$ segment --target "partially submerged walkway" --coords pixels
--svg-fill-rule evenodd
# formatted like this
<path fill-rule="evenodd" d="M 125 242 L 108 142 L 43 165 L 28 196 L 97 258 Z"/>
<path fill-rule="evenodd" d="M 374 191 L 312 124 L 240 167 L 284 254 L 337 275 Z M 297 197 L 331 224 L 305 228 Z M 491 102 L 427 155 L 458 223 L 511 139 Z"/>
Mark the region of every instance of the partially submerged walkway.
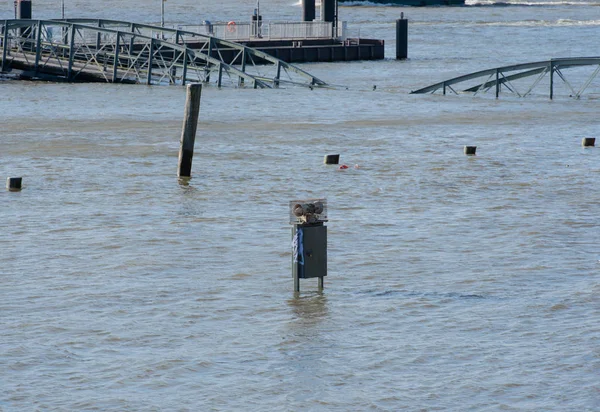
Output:
<path fill-rule="evenodd" d="M 90 19 L 64 20 L 21 20 L 0 20 L 0 71 L 21 70 L 21 77 L 87 82 L 162 84 L 184 84 L 194 82 L 213 82 L 219 87 L 228 84 L 241 87 L 268 88 L 288 84 L 311 87 L 326 86 L 325 82 L 290 64 L 255 49 L 204 34 L 121 21 Z"/>
<path fill-rule="evenodd" d="M 506 66 L 480 71 L 446 80 L 411 92 L 414 94 L 433 93 L 440 91 L 445 95 L 448 90 L 457 95 L 458 85 L 463 92 L 471 92 L 475 94 L 493 89 L 497 98 L 499 97 L 501 90 L 505 89 L 521 97 L 527 97 L 548 74 L 548 94 L 550 99 L 554 99 L 555 89 L 555 74 L 559 77 L 566 86 L 570 97 L 578 99 L 590 85 L 600 71 L 600 57 L 580 57 L 578 58 L 560 58 L 536 62 Z M 596 67 L 591 74 L 582 76 L 583 82 L 578 89 L 565 77 L 564 70 L 578 68 L 587 66 Z M 520 90 L 518 89 L 516 81 L 532 77 L 534 83 L 525 85 L 519 84 Z"/>

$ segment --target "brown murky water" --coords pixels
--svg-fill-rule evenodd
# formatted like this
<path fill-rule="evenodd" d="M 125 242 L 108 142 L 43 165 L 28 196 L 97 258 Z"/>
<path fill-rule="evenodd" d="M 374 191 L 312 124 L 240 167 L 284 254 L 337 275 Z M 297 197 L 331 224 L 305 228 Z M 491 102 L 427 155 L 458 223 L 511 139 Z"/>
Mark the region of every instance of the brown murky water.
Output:
<path fill-rule="evenodd" d="M 191 183 L 181 186 L 175 177 L 185 91 L 178 87 L 0 82 L 0 177 L 24 176 L 23 192 L 0 191 L 0 411 L 49 410 L 194 410 L 439 410 L 598 411 L 600 283 L 599 150 L 581 148 L 581 139 L 598 134 L 597 81 L 580 101 L 569 99 L 563 87 L 555 101 L 547 101 L 543 87 L 531 98 L 408 95 L 408 91 L 455 76 L 500 65 L 570 56 L 599 55 L 596 37 L 600 24 L 600 6 L 575 2 L 495 7 L 482 4 L 460 8 L 409 9 L 384 7 L 343 7 L 340 14 L 367 37 L 385 38 L 390 58 L 393 54 L 393 21 L 401 9 L 411 18 L 409 60 L 302 65 L 305 70 L 342 87 L 332 90 L 251 90 L 205 87 Z M 303 281 L 300 296 L 292 293 L 287 201 L 304 197 L 327 197 L 329 204 L 329 272 L 323 294 L 316 291 L 316 281 Z M 167 2 L 167 21 L 194 23 L 194 19 L 224 20 L 249 15 L 251 6 L 237 0 L 223 4 L 183 1 Z M 70 14 L 155 22 L 160 2 L 78 2 L 65 5 Z M 289 1 L 261 1 L 264 15 L 275 20 L 296 19 L 301 11 Z M 323 154 L 340 152 L 348 171 L 322 165 Z M 55 3 L 34 4 L 38 18 L 54 17 Z M 478 145 L 477 157 L 463 156 L 463 145 Z M 586 78 L 574 71 L 569 80 L 578 85 Z M 0 18 L 11 17 L 11 4 L 5 4 Z"/>

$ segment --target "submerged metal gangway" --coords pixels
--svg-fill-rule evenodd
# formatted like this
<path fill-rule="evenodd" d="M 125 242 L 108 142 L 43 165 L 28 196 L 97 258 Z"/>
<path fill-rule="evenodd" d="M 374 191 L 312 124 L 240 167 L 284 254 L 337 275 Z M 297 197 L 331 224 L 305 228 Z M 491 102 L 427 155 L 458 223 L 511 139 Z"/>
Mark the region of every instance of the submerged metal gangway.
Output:
<path fill-rule="evenodd" d="M 579 58 L 560 58 L 544 61 L 513 65 L 484 70 L 446 80 L 411 92 L 413 94 L 433 93 L 440 91 L 445 95 L 448 90 L 455 94 L 459 94 L 456 85 L 464 84 L 460 89 L 464 92 L 470 92 L 476 94 L 494 89 L 496 99 L 500 96 L 500 92 L 505 89 L 521 97 L 529 96 L 547 75 L 548 79 L 548 97 L 553 100 L 555 93 L 555 77 L 558 76 L 568 88 L 570 97 L 579 99 L 600 72 L 600 57 L 581 57 Z M 564 74 L 564 69 L 571 69 L 585 66 L 596 66 L 595 70 L 584 80 L 582 86 L 577 90 Z M 530 77 L 534 80 L 532 84 L 528 84 L 526 91 L 519 91 L 515 82 Z M 483 77 L 484 81 L 479 80 L 473 84 L 473 80 L 482 79 Z"/>
<path fill-rule="evenodd" d="M 219 88 L 227 83 L 237 86 L 259 88 L 277 87 L 283 84 L 290 84 L 310 87 L 325 86 L 325 82 L 294 66 L 262 52 L 237 43 L 198 33 L 120 21 L 92 19 L 60 20 L 0 20 L 0 68 L 2 72 L 21 70 L 24 77 L 54 79 L 63 79 L 70 82 L 88 81 L 119 83 L 168 84 L 184 84 L 194 82 L 208 83 L 214 81 Z"/>

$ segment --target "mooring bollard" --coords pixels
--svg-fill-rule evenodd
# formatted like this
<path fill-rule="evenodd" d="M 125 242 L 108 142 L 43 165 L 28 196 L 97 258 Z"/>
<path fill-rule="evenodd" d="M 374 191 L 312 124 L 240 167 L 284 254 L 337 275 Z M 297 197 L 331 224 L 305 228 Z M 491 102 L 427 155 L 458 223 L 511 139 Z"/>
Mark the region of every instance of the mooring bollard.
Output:
<path fill-rule="evenodd" d="M 202 88 L 202 84 L 189 84 L 187 87 L 186 101 L 182 132 L 180 146 L 178 168 L 178 177 L 191 177 L 192 160 L 194 152 L 194 147 L 196 135 L 199 113 Z"/>
<path fill-rule="evenodd" d="M 582 141 L 582 146 L 585 147 L 594 147 L 595 145 L 595 138 L 583 138 Z"/>
<path fill-rule="evenodd" d="M 325 155 L 324 160 L 324 164 L 335 164 L 335 165 L 339 164 L 339 160 L 340 156 L 339 154 L 334 154 L 330 155 Z"/>
<path fill-rule="evenodd" d="M 16 0 L 14 6 L 15 4 L 15 10 L 16 18 L 19 19 L 31 19 L 32 17 L 32 4 L 31 0 Z"/>
<path fill-rule="evenodd" d="M 401 15 L 401 19 L 396 20 L 396 59 L 399 60 L 403 59 L 407 59 L 408 55 L 408 20 L 404 18 L 404 14 L 402 11 Z"/>
<path fill-rule="evenodd" d="M 22 188 L 22 177 L 8 177 L 7 179 L 6 188 L 10 191 L 20 191 Z"/>
<path fill-rule="evenodd" d="M 300 279 L 318 277 L 318 287 L 321 291 L 324 286 L 323 278 L 327 275 L 327 227 L 323 225 L 327 220 L 327 201 L 322 199 L 290 201 L 290 224 L 292 224 L 292 274 L 294 281 L 294 292 L 300 292 Z"/>
<path fill-rule="evenodd" d="M 306 22 L 311 22 L 315 19 L 316 13 L 316 4 L 315 0 L 302 0 L 302 14 L 303 18 L 302 20 Z"/>
<path fill-rule="evenodd" d="M 467 155 L 471 156 L 476 155 L 476 152 L 477 146 L 464 146 L 464 154 Z"/>

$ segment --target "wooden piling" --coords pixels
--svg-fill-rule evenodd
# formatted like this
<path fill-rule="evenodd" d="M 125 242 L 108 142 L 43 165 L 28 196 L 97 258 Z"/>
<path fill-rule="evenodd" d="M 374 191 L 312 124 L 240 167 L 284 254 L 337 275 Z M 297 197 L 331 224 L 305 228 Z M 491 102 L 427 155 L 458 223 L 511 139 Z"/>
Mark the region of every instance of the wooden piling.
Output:
<path fill-rule="evenodd" d="M 194 148 L 201 98 L 202 84 L 188 84 L 187 89 L 186 102 L 181 139 L 180 146 L 178 168 L 178 177 L 191 177 L 192 160 L 194 152 Z"/>

